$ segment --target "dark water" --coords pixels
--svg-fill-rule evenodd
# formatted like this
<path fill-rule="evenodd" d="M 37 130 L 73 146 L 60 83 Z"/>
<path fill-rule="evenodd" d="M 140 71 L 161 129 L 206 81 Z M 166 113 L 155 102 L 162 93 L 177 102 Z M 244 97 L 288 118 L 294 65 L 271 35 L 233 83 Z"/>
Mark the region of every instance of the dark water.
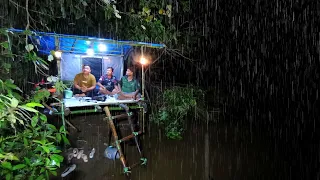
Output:
<path fill-rule="evenodd" d="M 151 125 L 148 133 L 143 136 L 144 150 L 145 155 L 148 159 L 148 163 L 146 167 L 137 167 L 132 170 L 132 179 L 151 180 L 180 180 L 190 179 L 217 180 L 246 179 L 250 180 L 259 179 L 317 179 L 319 175 L 318 170 L 319 155 L 317 139 L 311 132 L 304 132 L 300 129 L 303 136 L 297 135 L 297 130 L 293 128 L 286 128 L 278 123 L 268 124 L 268 116 L 264 115 L 249 118 L 238 116 L 234 114 L 224 114 L 218 119 L 213 120 L 208 124 L 189 119 L 186 133 L 181 141 L 168 140 L 158 127 Z M 71 161 L 77 165 L 76 170 L 63 179 L 111 179 L 118 180 L 126 178 L 121 174 L 122 168 L 119 160 L 113 161 L 104 157 L 103 152 L 107 146 L 103 143 L 108 143 L 108 131 L 107 122 L 103 120 L 103 114 L 93 115 L 75 116 L 68 119 L 83 131 L 79 133 L 71 131 L 70 136 L 73 147 L 83 148 L 87 156 L 92 148 L 96 148 L 96 155 L 86 163 L 75 158 Z M 130 165 L 139 159 L 139 155 L 134 146 L 125 145 L 125 151 Z M 122 128 L 123 133 L 128 132 L 124 125 Z M 205 145 L 206 133 L 208 140 L 208 146 Z M 204 166 L 207 162 L 207 168 Z M 205 157 L 209 157 L 206 161 Z"/>

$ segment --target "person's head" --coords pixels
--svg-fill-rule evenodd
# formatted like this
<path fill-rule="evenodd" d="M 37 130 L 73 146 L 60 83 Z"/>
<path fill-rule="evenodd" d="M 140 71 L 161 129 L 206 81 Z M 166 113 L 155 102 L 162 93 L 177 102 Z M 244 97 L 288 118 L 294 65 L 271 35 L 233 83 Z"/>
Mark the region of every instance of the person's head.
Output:
<path fill-rule="evenodd" d="M 112 76 L 113 74 L 114 69 L 112 67 L 108 67 L 106 73 L 108 76 Z"/>
<path fill-rule="evenodd" d="M 134 68 L 131 66 L 127 68 L 126 75 L 129 76 L 133 76 L 134 74 Z"/>
<path fill-rule="evenodd" d="M 83 64 L 82 71 L 84 74 L 89 74 L 91 71 L 91 69 L 89 65 L 85 64 L 84 66 Z"/>

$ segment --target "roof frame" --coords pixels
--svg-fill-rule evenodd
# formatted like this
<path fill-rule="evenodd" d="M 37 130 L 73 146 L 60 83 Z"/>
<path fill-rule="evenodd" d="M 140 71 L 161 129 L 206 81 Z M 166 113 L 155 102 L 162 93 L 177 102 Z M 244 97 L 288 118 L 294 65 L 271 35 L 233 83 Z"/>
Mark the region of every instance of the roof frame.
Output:
<path fill-rule="evenodd" d="M 146 42 L 128 41 L 110 39 L 93 37 L 87 36 L 71 35 L 52 33 L 31 31 L 31 35 L 29 36 L 33 43 L 41 47 L 39 49 L 40 53 L 49 54 L 53 50 L 61 50 L 62 52 L 80 54 L 86 54 L 85 50 L 89 47 L 96 47 L 97 50 L 97 44 L 103 43 L 110 47 L 106 53 L 102 52 L 95 52 L 96 55 L 107 55 L 108 53 L 111 55 L 124 55 L 129 48 L 134 47 L 140 47 L 142 46 L 148 48 L 163 48 L 167 47 L 163 44 L 150 43 Z M 26 30 L 14 29 L 9 29 L 7 30 L 16 33 L 24 33 Z M 90 44 L 87 43 L 87 45 L 83 42 L 90 42 Z"/>

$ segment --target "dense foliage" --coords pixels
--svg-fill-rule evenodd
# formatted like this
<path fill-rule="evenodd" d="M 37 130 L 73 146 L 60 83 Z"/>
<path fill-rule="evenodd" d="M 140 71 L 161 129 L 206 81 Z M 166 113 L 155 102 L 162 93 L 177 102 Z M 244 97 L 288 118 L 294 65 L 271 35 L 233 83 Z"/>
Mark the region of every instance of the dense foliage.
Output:
<path fill-rule="evenodd" d="M 48 69 L 48 60 L 40 58 L 36 53 L 34 46 L 28 43 L 26 36 L 30 34 L 30 31 L 26 31 L 21 35 L 16 34 L 4 29 L 0 31 L 1 47 L 0 64 L 3 68 L 0 74 L 1 75 L 0 84 L 0 176 L 8 179 L 24 179 L 27 177 L 30 179 L 48 179 L 51 174 L 56 175 L 56 171 L 64 159 L 61 155 L 61 150 L 57 147 L 63 143 L 69 143 L 66 137 L 66 132 L 63 126 L 57 129 L 55 126 L 47 122 L 47 117 L 41 113 L 43 106 L 41 103 L 49 97 L 50 93 L 46 89 L 41 89 L 31 94 L 30 98 L 25 98 L 22 94 L 28 93 L 22 91 L 14 82 L 11 78 L 20 80 L 20 85 L 26 78 L 24 73 L 28 73 L 35 76 L 40 74 L 45 75 Z M 21 65 L 29 64 L 32 69 L 23 68 Z M 16 68 L 21 66 L 21 69 Z"/>
<path fill-rule="evenodd" d="M 159 125 L 164 128 L 166 136 L 170 139 L 182 139 L 182 135 L 185 130 L 185 122 L 187 122 L 187 118 L 195 119 L 199 117 L 203 117 L 204 97 L 204 92 L 196 88 L 192 87 L 173 87 L 165 90 L 164 93 L 159 96 L 155 105 L 155 111 L 157 112 L 152 115 L 151 121 Z"/>
<path fill-rule="evenodd" d="M 184 0 L 173 2 L 169 0 L 124 0 L 120 1 L 110 0 L 61 0 L 57 1 L 47 0 L 43 1 L 31 0 L 22 1 L 10 0 L 8 5 L 8 16 L 19 13 L 21 18 L 11 17 L 16 21 L 7 21 L 4 26 L 10 27 L 10 26 L 22 28 L 44 31 L 53 31 L 63 33 L 75 33 L 79 35 L 91 35 L 103 37 L 140 41 L 151 41 L 169 44 L 178 44 L 177 40 L 181 34 L 175 23 L 178 17 L 189 11 L 189 1 Z"/>
<path fill-rule="evenodd" d="M 0 173 L 1 177 L 6 177 L 6 179 L 23 179 L 27 177 L 30 179 L 48 179 L 50 174 L 56 175 L 56 170 L 60 165 L 64 158 L 60 155 L 61 151 L 57 147 L 63 139 L 65 143 L 69 143 L 66 137 L 66 133 L 63 126 L 58 130 L 54 125 L 47 123 L 47 117 L 39 112 L 36 108 L 43 108 L 42 104 L 35 102 L 44 100 L 48 95 L 47 93 L 40 93 L 42 90 L 35 94 L 28 102 L 24 102 L 23 98 L 16 92 L 21 90 L 9 80 L 4 81 L 0 80 L 0 160 L 1 164 L 0 169 Z"/>

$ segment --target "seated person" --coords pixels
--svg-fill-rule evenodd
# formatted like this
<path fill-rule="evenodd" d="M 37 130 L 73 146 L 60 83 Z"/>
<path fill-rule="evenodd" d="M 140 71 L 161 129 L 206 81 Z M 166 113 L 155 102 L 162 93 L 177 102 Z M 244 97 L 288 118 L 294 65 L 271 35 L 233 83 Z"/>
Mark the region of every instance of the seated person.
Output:
<path fill-rule="evenodd" d="M 72 89 L 73 93 L 76 97 L 81 97 L 85 96 L 92 97 L 94 94 L 94 90 L 96 86 L 96 80 L 95 76 L 91 74 L 91 69 L 89 65 L 83 65 L 82 70 L 82 72 L 76 75 L 74 79 L 74 84 Z"/>
<path fill-rule="evenodd" d="M 119 83 L 118 87 L 120 92 L 118 94 L 118 98 L 119 100 L 134 99 L 140 98 L 139 95 L 140 85 L 137 79 L 135 78 L 134 77 L 134 68 L 132 67 L 128 67 L 126 72 L 126 76 L 123 76 L 119 82 L 118 85 Z"/>
<path fill-rule="evenodd" d="M 106 74 L 101 76 L 99 80 L 98 81 L 97 85 L 100 87 L 99 92 L 100 94 L 109 95 L 113 95 L 118 93 L 119 92 L 118 85 L 118 81 L 117 81 L 115 76 L 113 76 L 113 70 L 115 70 L 111 67 L 108 67 L 107 70 Z"/>

